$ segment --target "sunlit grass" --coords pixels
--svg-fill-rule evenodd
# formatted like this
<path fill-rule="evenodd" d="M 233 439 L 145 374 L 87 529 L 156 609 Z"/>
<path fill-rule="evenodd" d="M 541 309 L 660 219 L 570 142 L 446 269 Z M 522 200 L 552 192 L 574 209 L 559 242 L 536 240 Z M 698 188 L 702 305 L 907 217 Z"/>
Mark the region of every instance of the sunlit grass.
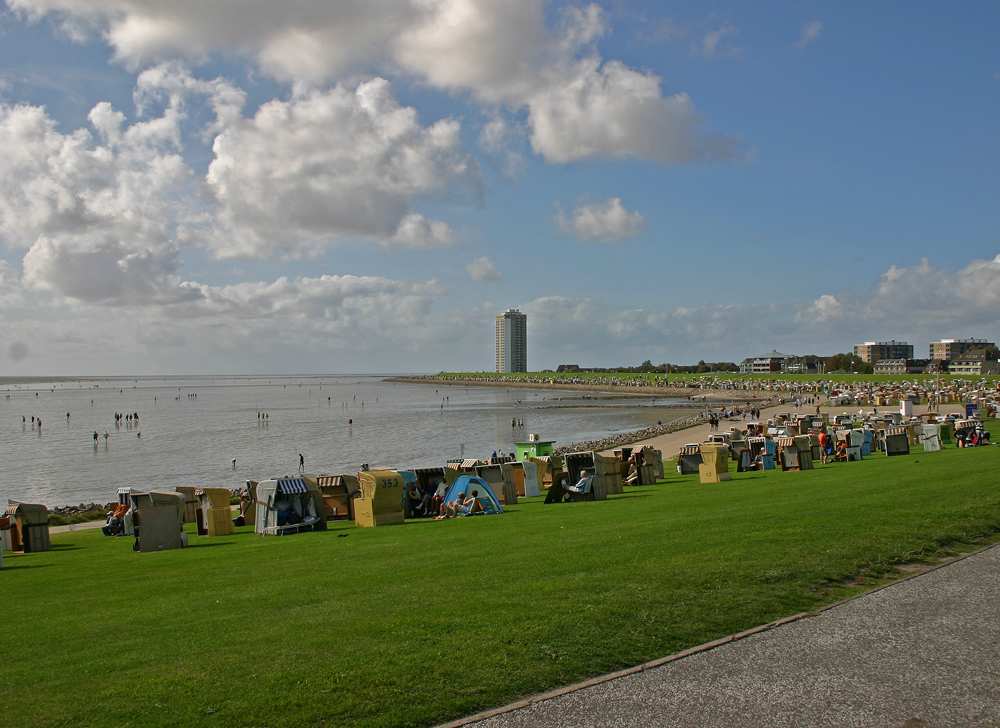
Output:
<path fill-rule="evenodd" d="M 670 382 L 700 380 L 706 377 L 716 377 L 722 380 L 792 381 L 806 384 L 824 382 L 886 384 L 896 382 L 918 382 L 925 386 L 932 386 L 938 382 L 949 384 L 953 382 L 977 382 L 982 378 L 978 375 L 943 374 L 939 375 L 907 374 L 793 374 L 787 373 L 749 374 L 734 372 L 670 373 L 608 372 L 518 373 L 472 372 L 463 373 L 443 372 L 435 376 L 442 379 L 466 377 L 472 379 L 483 376 L 506 379 L 512 382 L 542 377 L 560 380 L 607 378 L 611 377 L 660 381 L 666 376 Z M 990 383 L 998 377 L 988 377 Z"/>
<path fill-rule="evenodd" d="M 130 539 L 104 538 L 95 530 L 53 535 L 53 552 L 6 557 L 0 585 L 9 654 L 0 667 L 0 704 L 16 707 L 17 721 L 23 725 L 192 726 L 428 725 L 570 682 L 629 666 L 841 598 L 900 563 L 962 548 L 1000 532 L 999 449 L 988 447 L 830 465 L 811 471 L 735 474 L 733 482 L 701 486 L 696 476 L 668 475 L 666 481 L 599 502 L 543 506 L 539 498 L 521 502 L 504 515 L 368 529 L 338 523 L 328 532 L 264 539 L 242 529 L 233 537 L 197 538 L 188 549 L 152 554 L 133 553 Z"/>

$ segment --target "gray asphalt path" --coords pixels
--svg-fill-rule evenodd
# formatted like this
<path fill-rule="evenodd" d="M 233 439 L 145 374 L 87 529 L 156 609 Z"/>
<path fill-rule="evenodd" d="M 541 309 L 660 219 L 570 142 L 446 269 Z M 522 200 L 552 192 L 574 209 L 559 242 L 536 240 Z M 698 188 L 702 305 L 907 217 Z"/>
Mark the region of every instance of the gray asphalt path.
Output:
<path fill-rule="evenodd" d="M 757 726 L 770 728 L 824 726 L 860 728 L 1000 728 L 1000 547 L 993 547 L 932 571 L 837 605 L 814 616 L 794 621 L 644 671 L 592 685 L 471 723 L 477 728 L 594 727 L 670 727 L 699 728 Z"/>

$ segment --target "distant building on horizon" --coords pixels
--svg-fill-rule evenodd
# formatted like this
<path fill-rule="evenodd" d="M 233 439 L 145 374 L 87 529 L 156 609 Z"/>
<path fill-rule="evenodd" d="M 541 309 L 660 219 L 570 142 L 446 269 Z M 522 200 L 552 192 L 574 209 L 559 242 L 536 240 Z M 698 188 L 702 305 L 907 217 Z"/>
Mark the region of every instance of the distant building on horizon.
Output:
<path fill-rule="evenodd" d="M 984 349 L 995 347 L 995 343 L 982 339 L 971 339 L 942 339 L 937 342 L 931 342 L 929 351 L 931 359 L 939 359 L 949 362 L 954 360 L 973 350 Z"/>
<path fill-rule="evenodd" d="M 804 356 L 785 354 L 773 350 L 761 356 L 745 358 L 739 365 L 739 372 L 746 374 L 791 373 L 821 374 L 825 372 L 825 358 L 814 355 L 804 355 Z"/>
<path fill-rule="evenodd" d="M 1000 373 L 1000 353 L 995 349 L 990 350 L 982 349 L 973 349 L 957 357 L 948 364 L 947 369 L 950 374 L 994 375 Z"/>
<path fill-rule="evenodd" d="M 508 373 L 527 372 L 526 319 L 526 315 L 515 309 L 510 309 L 496 317 L 496 373 Z"/>
<path fill-rule="evenodd" d="M 864 362 L 873 364 L 879 360 L 908 360 L 914 358 L 914 347 L 904 342 L 891 341 L 883 342 L 870 341 L 854 346 L 854 355 L 858 357 Z"/>
<path fill-rule="evenodd" d="M 917 359 L 897 358 L 895 359 L 877 359 L 873 365 L 873 374 L 924 374 L 941 372 L 941 364 L 940 360 Z"/>

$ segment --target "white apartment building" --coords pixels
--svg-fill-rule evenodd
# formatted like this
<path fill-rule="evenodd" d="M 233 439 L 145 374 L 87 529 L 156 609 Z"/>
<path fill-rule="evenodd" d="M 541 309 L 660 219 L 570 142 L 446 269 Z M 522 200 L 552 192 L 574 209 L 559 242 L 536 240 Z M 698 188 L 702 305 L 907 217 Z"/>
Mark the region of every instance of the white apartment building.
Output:
<path fill-rule="evenodd" d="M 514 308 L 496 316 L 496 371 L 500 373 L 527 372 L 526 319 L 526 315 Z"/>

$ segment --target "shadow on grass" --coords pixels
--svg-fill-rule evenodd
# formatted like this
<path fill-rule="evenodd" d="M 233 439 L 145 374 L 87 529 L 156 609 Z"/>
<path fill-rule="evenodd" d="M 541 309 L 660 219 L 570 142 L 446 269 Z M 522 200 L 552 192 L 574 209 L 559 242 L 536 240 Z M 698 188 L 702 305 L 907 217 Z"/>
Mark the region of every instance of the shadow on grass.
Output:
<path fill-rule="evenodd" d="M 231 541 L 221 542 L 208 542 L 204 543 L 198 542 L 190 542 L 186 548 L 218 547 L 225 546 L 232 546 L 236 543 Z"/>
<path fill-rule="evenodd" d="M 52 551 L 65 551 L 78 550 L 84 548 L 83 546 L 79 546 L 74 543 L 52 543 Z"/>
<path fill-rule="evenodd" d="M 436 518 L 430 517 L 425 517 L 421 518 L 405 519 L 405 525 L 428 524 L 433 524 L 438 522 Z M 505 506 L 504 511 L 505 514 L 511 512 Z"/>
<path fill-rule="evenodd" d="M 4 567 L 0 571 L 8 571 L 22 569 L 26 569 L 47 568 L 53 566 L 53 564 L 18 564 L 12 565 L 5 563 Z"/>

